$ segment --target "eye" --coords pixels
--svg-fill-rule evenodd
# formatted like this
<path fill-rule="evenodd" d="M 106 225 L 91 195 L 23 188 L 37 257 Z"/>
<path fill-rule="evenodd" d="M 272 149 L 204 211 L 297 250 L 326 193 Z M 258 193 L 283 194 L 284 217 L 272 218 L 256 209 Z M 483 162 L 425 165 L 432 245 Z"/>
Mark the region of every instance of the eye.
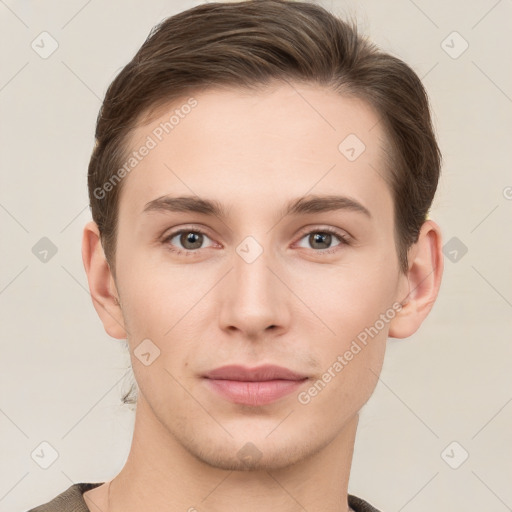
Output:
<path fill-rule="evenodd" d="M 213 244 L 203 248 L 205 238 L 211 240 L 204 231 L 196 228 L 182 228 L 171 233 L 162 240 L 162 243 L 167 246 L 170 251 L 178 255 L 195 256 L 199 253 L 199 249 L 203 249 L 209 247 L 213 247 Z M 350 236 L 347 235 L 333 228 L 325 227 L 327 228 L 316 229 L 305 232 L 300 239 L 301 241 L 307 237 L 307 241 L 315 251 L 320 254 L 331 254 L 339 250 L 339 246 L 346 245 L 350 245 Z M 333 239 L 338 239 L 339 243 L 332 246 Z"/>
<path fill-rule="evenodd" d="M 313 249 L 319 249 L 315 252 L 330 254 L 339 251 L 338 247 L 342 245 L 350 245 L 350 240 L 349 236 L 333 228 L 323 228 L 319 229 L 311 230 L 305 233 L 300 240 L 302 240 L 307 237 L 307 243 L 310 244 Z M 333 237 L 338 239 L 339 243 L 335 245 L 335 249 L 331 249 L 331 244 L 333 241 Z"/>
<path fill-rule="evenodd" d="M 169 250 L 178 254 L 183 254 L 187 256 L 194 256 L 198 249 L 201 249 L 205 238 L 209 238 L 204 232 L 198 229 L 185 229 L 187 228 L 172 232 L 161 242 L 168 246 Z M 181 244 L 182 248 L 175 248 L 177 243 Z M 174 238 L 177 240 L 173 243 Z"/>

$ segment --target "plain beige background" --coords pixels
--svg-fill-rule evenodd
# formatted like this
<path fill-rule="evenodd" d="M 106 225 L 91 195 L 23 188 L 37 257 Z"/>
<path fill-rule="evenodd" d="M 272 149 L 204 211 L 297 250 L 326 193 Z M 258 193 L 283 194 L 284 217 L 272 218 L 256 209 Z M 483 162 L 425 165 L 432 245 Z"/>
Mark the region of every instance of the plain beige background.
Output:
<path fill-rule="evenodd" d="M 429 93 L 444 161 L 441 180 L 431 216 L 441 226 L 445 247 L 445 273 L 438 301 L 420 330 L 408 340 L 389 340 L 385 364 L 376 391 L 361 413 L 349 490 L 385 512 L 512 510 L 512 344 L 512 296 L 511 245 L 512 177 L 511 169 L 512 81 L 510 68 L 512 4 L 511 0 L 451 1 L 402 0 L 390 1 L 318 1 L 334 13 L 356 15 L 362 30 L 385 49 L 406 61 L 421 77 Z M 1 337 L 0 378 L 0 511 L 20 512 L 48 501 L 76 482 L 99 482 L 112 478 L 123 466 L 131 442 L 133 411 L 120 403 L 120 395 L 130 386 L 129 359 L 122 341 L 111 339 L 104 331 L 91 303 L 80 253 L 82 226 L 90 219 L 86 183 L 87 166 L 94 140 L 95 120 L 107 86 L 144 41 L 151 28 L 163 18 L 200 3 L 196 1 L 132 0 L 46 2 L 7 0 L 0 3 L 0 30 L 2 61 L 0 72 L 1 165 L 0 212 L 1 239 L 0 312 Z M 50 239 L 57 252 L 44 263 L 34 254 L 42 237 Z M 43 59 L 53 43 L 59 47 Z"/>

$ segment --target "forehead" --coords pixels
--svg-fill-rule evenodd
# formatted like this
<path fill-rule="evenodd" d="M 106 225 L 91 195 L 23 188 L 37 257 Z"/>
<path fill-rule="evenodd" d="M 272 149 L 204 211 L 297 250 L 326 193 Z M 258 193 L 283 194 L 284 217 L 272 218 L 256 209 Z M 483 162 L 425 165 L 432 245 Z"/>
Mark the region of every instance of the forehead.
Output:
<path fill-rule="evenodd" d="M 257 204 L 258 200 L 275 197 L 277 209 L 286 197 L 348 189 L 366 196 L 366 201 L 375 200 L 386 184 L 382 178 L 385 172 L 385 138 L 379 118 L 367 103 L 357 98 L 349 98 L 317 85 L 278 84 L 263 90 L 213 89 L 190 95 L 161 108 L 148 124 L 139 126 L 131 132 L 128 142 L 131 153 L 138 152 L 137 160 L 124 179 L 120 210 L 132 218 L 142 213 L 147 202 L 165 194 L 182 195 L 216 196 L 230 203 L 246 203 L 249 197 Z"/>

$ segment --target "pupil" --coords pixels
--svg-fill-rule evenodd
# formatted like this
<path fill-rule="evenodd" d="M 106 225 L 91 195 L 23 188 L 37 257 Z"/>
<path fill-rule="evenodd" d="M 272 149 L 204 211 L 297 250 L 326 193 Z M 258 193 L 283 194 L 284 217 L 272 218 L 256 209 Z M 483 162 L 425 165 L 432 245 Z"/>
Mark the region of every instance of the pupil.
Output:
<path fill-rule="evenodd" d="M 198 248 L 201 246 L 200 235 L 196 233 L 190 232 L 185 234 L 185 243 L 183 244 L 186 248 L 186 244 L 189 243 L 193 245 L 192 249 L 193 248 Z M 198 241 L 199 238 L 199 243 Z"/>
<path fill-rule="evenodd" d="M 316 242 L 323 243 L 329 245 L 330 240 L 331 236 L 329 233 L 322 233 L 320 234 L 318 233 L 313 235 L 314 239 L 314 243 L 318 243 Z"/>

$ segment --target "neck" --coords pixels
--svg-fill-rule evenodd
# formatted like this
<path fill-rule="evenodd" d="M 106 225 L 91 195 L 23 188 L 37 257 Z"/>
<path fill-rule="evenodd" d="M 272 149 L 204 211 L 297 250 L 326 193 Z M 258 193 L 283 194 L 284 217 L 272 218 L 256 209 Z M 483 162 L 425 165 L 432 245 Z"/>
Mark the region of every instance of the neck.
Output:
<path fill-rule="evenodd" d="M 230 470 L 220 461 L 205 460 L 185 447 L 153 414 L 147 403 L 139 396 L 131 449 L 124 468 L 108 485 L 108 512 L 133 512 L 144 509 L 166 512 L 208 510 L 212 512 L 238 512 L 242 507 L 245 512 L 255 512 L 263 510 L 278 510 L 285 512 L 321 511 L 326 512 L 346 512 L 350 510 L 347 503 L 348 482 L 358 420 L 358 414 L 350 419 L 334 439 L 303 458 L 297 456 L 304 447 L 295 449 L 289 458 L 297 458 L 296 462 L 288 465 L 280 465 L 270 458 L 266 464 L 255 469 Z"/>

